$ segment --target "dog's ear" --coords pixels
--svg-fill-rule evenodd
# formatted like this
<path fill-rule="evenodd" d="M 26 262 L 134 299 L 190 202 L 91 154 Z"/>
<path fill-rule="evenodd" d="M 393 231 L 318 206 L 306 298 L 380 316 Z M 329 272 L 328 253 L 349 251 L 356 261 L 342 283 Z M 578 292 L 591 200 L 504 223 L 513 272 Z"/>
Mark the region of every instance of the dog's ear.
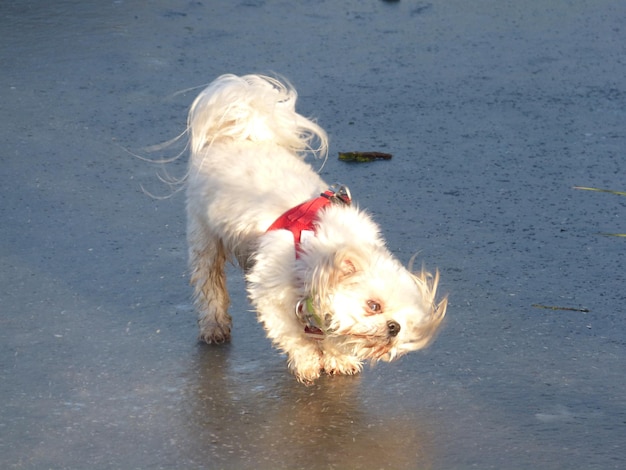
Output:
<path fill-rule="evenodd" d="M 337 250 L 334 255 L 334 267 L 336 277 L 338 282 L 364 269 L 366 256 L 353 248 L 347 248 L 349 249 Z"/>
<path fill-rule="evenodd" d="M 355 273 L 358 269 L 353 260 L 349 257 L 343 257 L 338 260 L 338 270 L 341 277 L 345 277 Z"/>
<path fill-rule="evenodd" d="M 361 256 L 355 251 L 347 249 L 339 249 L 332 253 L 329 253 L 328 257 L 323 261 L 320 259 L 315 267 L 311 281 L 311 285 L 312 291 L 316 292 L 323 296 L 329 291 L 334 289 L 340 283 L 354 274 L 362 270 L 362 265 Z"/>

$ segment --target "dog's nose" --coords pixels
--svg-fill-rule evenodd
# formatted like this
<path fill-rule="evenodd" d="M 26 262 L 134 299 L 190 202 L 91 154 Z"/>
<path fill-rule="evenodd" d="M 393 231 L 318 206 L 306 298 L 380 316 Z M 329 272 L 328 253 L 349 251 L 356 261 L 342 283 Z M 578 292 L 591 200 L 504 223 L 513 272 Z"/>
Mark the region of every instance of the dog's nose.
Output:
<path fill-rule="evenodd" d="M 389 321 L 387 324 L 388 331 L 389 335 L 393 337 L 397 336 L 400 331 L 401 327 L 400 324 L 395 321 Z"/>

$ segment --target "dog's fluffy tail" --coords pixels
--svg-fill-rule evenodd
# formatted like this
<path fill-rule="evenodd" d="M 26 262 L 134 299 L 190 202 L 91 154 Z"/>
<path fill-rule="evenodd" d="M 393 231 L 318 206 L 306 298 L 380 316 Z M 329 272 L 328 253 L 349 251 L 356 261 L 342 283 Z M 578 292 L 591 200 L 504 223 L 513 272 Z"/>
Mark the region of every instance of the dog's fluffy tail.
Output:
<path fill-rule="evenodd" d="M 287 82 L 282 82 L 277 79 L 261 75 L 246 75 L 241 77 L 228 74 L 219 77 L 200 93 L 191 106 L 188 118 L 188 129 L 192 154 L 197 154 L 210 145 L 221 140 L 250 141 L 256 142 L 271 141 L 302 155 L 310 153 L 323 158 L 327 156 L 328 140 L 325 131 L 314 122 L 302 116 L 295 111 L 297 96 L 295 89 Z"/>

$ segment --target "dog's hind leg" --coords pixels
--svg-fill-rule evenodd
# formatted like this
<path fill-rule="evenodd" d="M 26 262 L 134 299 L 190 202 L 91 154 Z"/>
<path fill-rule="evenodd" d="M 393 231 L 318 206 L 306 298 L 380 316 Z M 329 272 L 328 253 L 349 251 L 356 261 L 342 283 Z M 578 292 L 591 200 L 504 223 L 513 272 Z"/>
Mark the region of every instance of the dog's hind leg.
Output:
<path fill-rule="evenodd" d="M 189 254 L 189 264 L 191 271 L 190 283 L 194 286 L 195 306 L 198 313 L 198 323 L 200 331 L 200 339 L 208 343 L 222 343 L 230 340 L 230 336 L 232 321 L 230 316 L 227 312 L 229 304 L 229 296 L 227 291 L 225 270 L 226 256 L 225 250 L 221 240 L 199 227 L 191 225 L 188 232 Z"/>

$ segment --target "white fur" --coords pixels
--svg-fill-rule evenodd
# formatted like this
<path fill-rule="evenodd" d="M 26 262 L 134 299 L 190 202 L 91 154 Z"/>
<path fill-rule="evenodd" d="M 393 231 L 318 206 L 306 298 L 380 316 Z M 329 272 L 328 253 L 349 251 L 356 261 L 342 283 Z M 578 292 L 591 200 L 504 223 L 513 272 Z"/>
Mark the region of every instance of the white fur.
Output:
<path fill-rule="evenodd" d="M 330 374 L 353 374 L 360 371 L 364 360 L 390 360 L 428 345 L 445 315 L 446 299 L 435 303 L 438 274 L 411 273 L 397 262 L 386 248 L 378 227 L 367 214 L 353 206 L 332 205 L 320 210 L 316 220 L 316 236 L 303 242 L 301 255 L 296 257 L 292 233 L 283 229 L 267 232 L 268 227 L 285 211 L 322 193 L 328 186 L 303 159 L 308 152 L 324 158 L 327 147 L 327 139 L 324 129 L 295 112 L 296 92 L 291 86 L 269 77 L 223 75 L 213 82 L 196 98 L 190 110 L 188 124 L 191 153 L 187 193 L 189 259 L 202 339 L 211 344 L 230 340 L 231 319 L 227 312 L 229 301 L 224 270 L 226 260 L 235 258 L 245 271 L 249 296 L 268 335 L 276 346 L 288 354 L 289 366 L 300 381 L 310 383 L 323 372 Z M 319 340 L 306 336 L 303 325 L 295 314 L 296 304 L 307 297 L 311 297 L 316 313 L 326 319 L 324 339 Z M 394 335 L 390 334 L 391 322 L 401 330 Z"/>

